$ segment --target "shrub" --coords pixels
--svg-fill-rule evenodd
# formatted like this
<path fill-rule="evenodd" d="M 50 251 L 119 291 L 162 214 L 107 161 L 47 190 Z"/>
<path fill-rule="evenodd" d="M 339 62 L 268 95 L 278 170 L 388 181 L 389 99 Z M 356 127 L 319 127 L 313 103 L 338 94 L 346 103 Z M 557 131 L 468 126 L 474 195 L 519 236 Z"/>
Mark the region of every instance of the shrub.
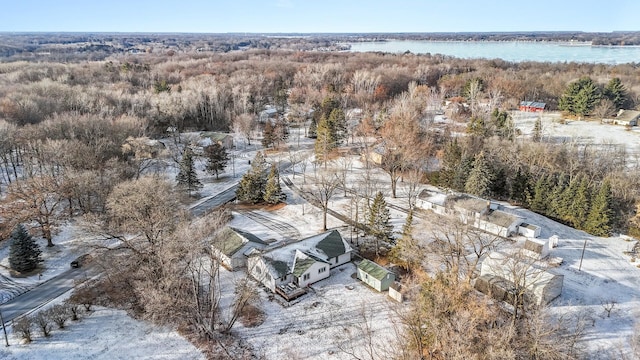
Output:
<path fill-rule="evenodd" d="M 47 312 L 51 320 L 57 325 L 59 329 L 63 329 L 67 320 L 69 319 L 69 311 L 67 305 L 58 304 L 50 308 Z"/>
<path fill-rule="evenodd" d="M 41 311 L 37 313 L 33 319 L 33 321 L 38 328 L 39 328 L 42 333 L 43 336 L 46 337 L 50 336 L 51 328 L 51 320 L 48 315 L 46 311 Z"/>
<path fill-rule="evenodd" d="M 32 328 L 33 320 L 29 316 L 24 316 L 14 321 L 13 326 L 13 330 L 24 340 L 29 344 L 32 340 Z"/>

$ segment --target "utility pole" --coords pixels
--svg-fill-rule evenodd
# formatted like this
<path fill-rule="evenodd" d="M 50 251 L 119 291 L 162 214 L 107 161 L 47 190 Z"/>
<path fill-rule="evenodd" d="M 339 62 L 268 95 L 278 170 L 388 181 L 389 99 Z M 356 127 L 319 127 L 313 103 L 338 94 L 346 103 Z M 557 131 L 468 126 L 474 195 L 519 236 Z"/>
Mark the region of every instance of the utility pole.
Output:
<path fill-rule="evenodd" d="M 8 340 L 6 329 L 6 327 L 2 316 L 2 312 L 0 310 L 0 321 L 2 324 L 5 340 L 6 347 L 8 347 L 10 346 Z"/>
<path fill-rule="evenodd" d="M 586 239 L 585 239 L 582 251 L 579 267 L 579 271 L 581 271 L 581 268 L 584 255 L 586 247 L 587 241 Z"/>

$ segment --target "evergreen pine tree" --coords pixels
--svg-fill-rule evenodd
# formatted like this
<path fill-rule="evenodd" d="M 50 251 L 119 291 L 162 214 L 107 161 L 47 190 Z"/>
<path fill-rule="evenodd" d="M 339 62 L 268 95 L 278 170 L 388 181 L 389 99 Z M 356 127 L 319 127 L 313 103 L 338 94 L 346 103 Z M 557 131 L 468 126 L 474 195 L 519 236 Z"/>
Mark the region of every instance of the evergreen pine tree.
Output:
<path fill-rule="evenodd" d="M 378 191 L 371 205 L 368 222 L 368 224 L 371 234 L 376 238 L 376 255 L 378 255 L 379 249 L 379 241 L 389 241 L 392 234 L 392 226 L 390 223 L 390 212 L 388 208 L 382 192 Z"/>
<path fill-rule="evenodd" d="M 312 118 L 310 123 L 307 135 L 308 138 L 313 138 L 313 139 L 317 138 L 317 122 L 315 118 Z"/>
<path fill-rule="evenodd" d="M 447 143 L 444 149 L 444 153 L 442 163 L 442 168 L 439 175 L 439 185 L 447 187 L 453 187 L 454 180 L 456 172 L 459 167 L 462 160 L 462 150 L 458 142 L 455 138 L 453 140 Z"/>
<path fill-rule="evenodd" d="M 542 124 L 541 119 L 542 118 L 538 117 L 535 122 L 532 134 L 532 141 L 535 142 L 540 142 L 542 139 Z"/>
<path fill-rule="evenodd" d="M 579 182 L 574 199 L 570 207 L 571 218 L 570 219 L 573 226 L 578 229 L 584 229 L 587 217 L 589 213 L 590 206 L 590 202 L 591 198 L 589 184 L 586 176 L 582 176 Z"/>
<path fill-rule="evenodd" d="M 27 232 L 23 225 L 18 224 L 12 232 L 10 238 L 11 243 L 10 247 L 9 262 L 11 268 L 19 272 L 26 272 L 34 270 L 42 261 L 41 256 L 41 251 L 38 245 L 32 237 Z"/>
<path fill-rule="evenodd" d="M 410 209 L 402 229 L 402 235 L 398 242 L 391 250 L 389 255 L 392 260 L 407 269 L 410 269 L 416 265 L 419 261 L 417 255 L 414 250 L 415 245 L 414 240 L 412 235 L 413 231 L 413 209 Z"/>
<path fill-rule="evenodd" d="M 611 187 L 609 181 L 605 180 L 602 184 L 597 194 L 594 199 L 588 216 L 584 228 L 588 232 L 593 235 L 600 236 L 609 236 L 610 234 L 613 222 L 612 200 Z"/>
<path fill-rule="evenodd" d="M 267 120 L 264 126 L 263 131 L 263 138 L 261 144 L 266 148 L 268 148 L 275 144 L 275 130 L 270 120 Z"/>
<path fill-rule="evenodd" d="M 623 108 L 627 100 L 627 91 L 620 79 L 616 77 L 616 78 L 611 79 L 604 89 L 604 96 L 612 102 L 617 110 Z"/>
<path fill-rule="evenodd" d="M 491 169 L 486 159 L 483 150 L 474 158 L 473 167 L 465 184 L 465 192 L 482 197 L 486 197 L 489 195 L 494 177 Z"/>
<path fill-rule="evenodd" d="M 276 204 L 282 202 L 286 200 L 286 194 L 284 194 L 281 188 L 279 178 L 279 173 L 277 167 L 273 164 L 272 164 L 265 187 L 264 196 L 264 201 L 269 204 Z"/>
<path fill-rule="evenodd" d="M 326 167 L 327 162 L 329 154 L 336 146 L 336 142 L 335 135 L 331 128 L 329 121 L 326 117 L 322 117 L 318 125 L 317 130 L 317 135 L 315 143 L 315 148 L 316 158 L 323 161 Z"/>
<path fill-rule="evenodd" d="M 525 203 L 529 180 L 526 171 L 518 169 L 511 183 L 510 190 L 510 198 L 521 204 Z"/>
<path fill-rule="evenodd" d="M 243 176 L 240 181 L 236 193 L 237 200 L 248 202 L 254 204 L 262 202 L 264 200 L 264 196 L 267 179 L 267 164 L 261 152 L 258 152 L 254 158 L 250 168 Z"/>
<path fill-rule="evenodd" d="M 176 177 L 176 179 L 178 186 L 188 191 L 189 195 L 194 191 L 196 191 L 202 188 L 202 184 L 198 178 L 195 167 L 194 156 L 193 150 L 188 145 L 184 150 L 182 159 L 179 165 L 179 172 Z"/>
<path fill-rule="evenodd" d="M 550 191 L 550 185 L 548 176 L 544 175 L 537 180 L 533 189 L 533 195 L 531 199 L 529 199 L 529 206 L 532 211 L 542 214 L 546 214 L 547 209 L 548 205 L 548 198 Z"/>
<path fill-rule="evenodd" d="M 219 177 L 219 172 L 224 170 L 228 163 L 229 157 L 226 149 L 218 143 L 213 144 L 205 147 L 204 149 L 204 153 L 207 160 L 206 170 L 211 173 L 215 174 L 217 180 Z"/>
<path fill-rule="evenodd" d="M 560 198 L 560 202 L 558 207 L 555 211 L 558 213 L 559 219 L 567 223 L 572 223 L 573 220 L 572 215 L 572 205 L 576 195 L 580 182 L 581 177 L 575 176 L 569 183 L 565 188 Z"/>
<path fill-rule="evenodd" d="M 339 108 L 334 108 L 330 113 L 328 117 L 328 122 L 332 136 L 335 140 L 336 146 L 342 142 L 346 137 L 347 130 L 346 123 L 346 117 L 343 110 Z"/>
<path fill-rule="evenodd" d="M 453 181 L 451 185 L 452 188 L 457 191 L 465 191 L 465 186 L 471 171 L 473 167 L 474 159 L 472 156 L 463 155 L 462 159 L 459 166 L 455 170 Z"/>
<path fill-rule="evenodd" d="M 557 219 L 561 219 L 564 215 L 565 217 L 567 212 L 562 210 L 562 200 L 563 194 L 567 186 L 567 179 L 566 174 L 562 173 L 558 178 L 553 188 L 549 197 L 549 204 L 547 214 L 547 216 Z"/>

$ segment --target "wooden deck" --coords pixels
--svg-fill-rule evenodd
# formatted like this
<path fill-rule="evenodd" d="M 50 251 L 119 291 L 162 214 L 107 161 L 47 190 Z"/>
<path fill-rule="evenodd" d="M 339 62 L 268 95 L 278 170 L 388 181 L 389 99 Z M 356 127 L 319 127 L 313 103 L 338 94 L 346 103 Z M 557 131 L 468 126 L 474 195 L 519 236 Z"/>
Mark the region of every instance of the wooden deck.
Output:
<path fill-rule="evenodd" d="M 307 292 L 306 288 L 301 288 L 296 285 L 297 284 L 291 283 L 280 285 L 276 287 L 276 292 L 283 297 L 288 301 L 290 301 L 306 293 Z"/>

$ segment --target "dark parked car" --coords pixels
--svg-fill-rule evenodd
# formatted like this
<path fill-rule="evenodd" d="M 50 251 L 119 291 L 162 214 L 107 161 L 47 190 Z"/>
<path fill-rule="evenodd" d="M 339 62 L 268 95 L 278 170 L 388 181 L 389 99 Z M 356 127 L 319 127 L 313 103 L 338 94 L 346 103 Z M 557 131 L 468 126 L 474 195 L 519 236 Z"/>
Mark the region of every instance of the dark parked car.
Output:
<path fill-rule="evenodd" d="M 85 265 L 91 261 L 92 257 L 90 254 L 85 254 L 80 256 L 71 262 L 70 265 L 73 268 L 77 268 L 81 267 Z"/>

